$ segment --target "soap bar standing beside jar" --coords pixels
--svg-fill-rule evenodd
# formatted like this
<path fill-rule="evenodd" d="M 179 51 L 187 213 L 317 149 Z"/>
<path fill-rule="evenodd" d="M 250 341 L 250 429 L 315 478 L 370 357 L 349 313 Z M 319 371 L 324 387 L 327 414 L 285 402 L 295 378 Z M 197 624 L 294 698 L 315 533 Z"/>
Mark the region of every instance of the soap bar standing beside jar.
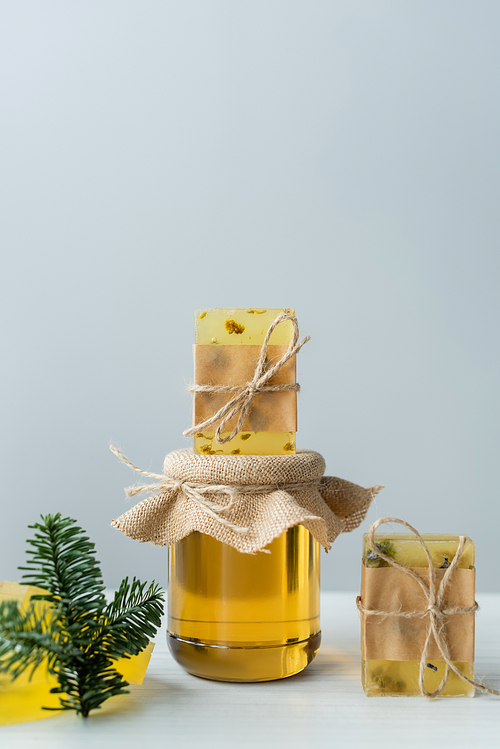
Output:
<path fill-rule="evenodd" d="M 367 696 L 407 695 L 412 696 L 420 694 L 419 680 L 420 660 L 400 660 L 383 657 L 373 657 L 373 638 L 382 639 L 379 632 L 381 625 L 377 617 L 362 617 L 362 651 L 371 646 L 370 658 L 362 658 L 362 685 Z M 421 570 L 428 567 L 428 560 L 423 548 L 414 535 L 408 534 L 387 533 L 374 535 L 375 542 L 385 554 L 406 567 Z M 459 541 L 458 535 L 421 534 L 429 550 L 435 568 L 441 570 L 448 569 L 456 553 Z M 363 577 L 361 598 L 365 605 L 369 597 L 368 584 L 369 570 L 379 570 L 383 573 L 387 569 L 393 580 L 393 569 L 373 551 L 365 533 L 363 547 Z M 425 687 L 431 692 L 437 688 L 445 672 L 445 662 L 438 657 L 430 657 L 426 667 Z M 473 696 L 475 689 L 451 671 L 441 696 Z M 474 570 L 474 543 L 467 537 L 462 557 L 456 570 Z M 468 678 L 473 679 L 473 659 L 466 661 L 452 661 Z M 472 630 L 467 633 L 473 644 L 473 614 L 457 615 L 470 618 Z M 415 586 L 415 582 L 407 576 L 403 576 L 401 585 Z M 372 579 L 382 590 L 384 574 L 378 576 L 379 580 Z M 385 647 L 394 651 L 396 647 L 394 643 L 386 642 Z M 399 601 L 398 591 L 393 591 L 395 601 Z M 402 648 L 405 643 L 399 643 L 397 647 Z M 380 650 L 385 646 L 378 644 Z"/>
<path fill-rule="evenodd" d="M 314 658 L 320 643 L 319 607 L 319 544 L 303 526 L 297 525 L 284 532 L 267 546 L 269 553 L 245 554 L 204 534 L 196 532 L 169 548 L 169 648 L 176 659 L 188 672 L 211 679 L 230 681 L 261 681 L 282 678 L 299 672 Z M 291 310 L 242 310 L 214 309 L 196 313 L 196 343 L 232 348 L 242 345 L 261 345 L 270 325 L 280 313 Z M 213 431 L 194 436 L 194 449 L 197 454 L 260 455 L 295 453 L 295 432 L 244 431 L 226 444 L 217 444 Z M 292 325 L 286 321 L 277 326 L 270 339 L 272 345 L 289 344 L 292 337 Z"/>

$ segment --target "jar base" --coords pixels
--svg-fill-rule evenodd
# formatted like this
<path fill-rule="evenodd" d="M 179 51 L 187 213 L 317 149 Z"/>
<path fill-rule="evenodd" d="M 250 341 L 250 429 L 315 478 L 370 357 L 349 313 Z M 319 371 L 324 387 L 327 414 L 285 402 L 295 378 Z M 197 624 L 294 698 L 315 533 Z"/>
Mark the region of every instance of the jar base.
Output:
<path fill-rule="evenodd" d="M 212 680 L 234 682 L 255 682 L 275 680 L 295 675 L 311 663 L 319 650 L 321 639 L 321 631 L 303 641 L 270 647 L 261 646 L 235 647 L 210 645 L 179 638 L 167 631 L 168 647 L 175 660 L 187 671 L 196 676 Z"/>

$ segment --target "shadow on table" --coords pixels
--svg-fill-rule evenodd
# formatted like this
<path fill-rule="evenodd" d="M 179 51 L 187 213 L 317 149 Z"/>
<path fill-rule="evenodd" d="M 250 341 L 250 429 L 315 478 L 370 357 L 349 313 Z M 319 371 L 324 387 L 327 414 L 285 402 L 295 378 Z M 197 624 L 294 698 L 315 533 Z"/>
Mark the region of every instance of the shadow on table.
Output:
<path fill-rule="evenodd" d="M 322 647 L 313 662 L 303 671 L 293 677 L 293 681 L 298 680 L 308 681 L 313 680 L 319 676 L 331 675 L 333 676 L 342 674 L 343 678 L 352 678 L 358 680 L 360 679 L 360 656 L 340 650 L 329 647 Z"/>

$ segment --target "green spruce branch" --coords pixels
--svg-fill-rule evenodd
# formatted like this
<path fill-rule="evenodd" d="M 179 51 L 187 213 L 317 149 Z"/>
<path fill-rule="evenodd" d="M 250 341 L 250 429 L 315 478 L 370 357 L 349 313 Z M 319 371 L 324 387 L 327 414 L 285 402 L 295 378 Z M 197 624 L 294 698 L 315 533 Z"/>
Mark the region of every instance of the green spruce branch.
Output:
<path fill-rule="evenodd" d="M 95 546 L 72 518 L 63 518 L 59 514 L 42 516 L 42 522 L 29 527 L 35 530 L 34 537 L 28 540 L 30 557 L 23 578 L 26 583 L 45 589 L 47 593 L 33 596 L 26 613 L 19 611 L 16 602 L 8 601 L 0 605 L 0 671 L 7 672 L 14 679 L 27 668 L 36 669 L 46 657 L 50 673 L 57 677 L 58 685 L 50 691 L 59 694 L 60 707 L 47 709 L 72 710 L 85 717 L 111 696 L 127 693 L 128 684 L 114 668 L 115 660 L 136 655 L 146 647 L 160 625 L 163 612 L 163 591 L 154 583 L 147 585 L 134 578 L 131 582 L 125 577 L 110 604 L 106 602 L 103 579 L 95 554 Z M 41 615 L 37 600 L 46 601 L 49 605 Z"/>

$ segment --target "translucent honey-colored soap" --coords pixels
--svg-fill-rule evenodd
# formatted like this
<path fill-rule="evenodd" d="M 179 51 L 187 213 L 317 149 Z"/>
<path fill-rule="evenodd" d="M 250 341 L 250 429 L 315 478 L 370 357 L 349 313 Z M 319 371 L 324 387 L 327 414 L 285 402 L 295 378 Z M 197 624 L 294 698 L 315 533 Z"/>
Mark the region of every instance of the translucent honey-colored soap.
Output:
<path fill-rule="evenodd" d="M 201 432 L 194 436 L 194 449 L 196 453 L 212 455 L 217 454 L 265 455 L 274 454 L 290 454 L 296 452 L 295 433 L 291 432 L 242 432 L 228 442 L 220 444 L 216 442 L 215 435 L 205 432 Z M 230 434 L 223 432 L 221 436 L 225 437 Z"/>
<path fill-rule="evenodd" d="M 261 345 L 270 326 L 279 314 L 286 312 L 296 314 L 290 309 L 242 309 L 217 308 L 197 311 L 195 319 L 195 343 L 227 346 L 242 345 Z M 199 454 L 236 454 L 249 455 L 290 454 L 296 451 L 296 432 L 282 431 L 244 431 L 226 443 L 218 443 L 215 439 L 214 429 L 200 431 L 194 438 L 194 451 Z M 293 329 L 291 321 L 284 321 L 275 328 L 269 340 L 269 345 L 288 345 L 292 339 Z M 222 438 L 227 437 L 230 432 L 222 432 Z"/>
<path fill-rule="evenodd" d="M 0 674 L 0 725 L 5 725 L 35 721 L 57 716 L 60 705 L 59 694 L 51 693 L 51 689 L 58 687 L 58 682 L 55 676 L 47 671 L 47 660 L 43 660 L 33 673 L 29 667 L 15 681 L 6 673 Z M 129 658 L 121 658 L 114 662 L 113 666 L 129 683 L 142 684 L 154 645 L 150 642 L 147 647 L 137 655 Z M 25 613 L 33 595 L 47 593 L 44 589 L 3 580 L 0 584 L 0 602 L 15 600 L 20 611 Z M 36 616 L 40 618 L 50 612 L 50 604 L 44 601 L 37 601 L 35 605 Z M 47 615 L 47 623 L 51 620 Z"/>
<path fill-rule="evenodd" d="M 52 717 L 58 713 L 52 711 L 43 710 L 42 706 L 56 708 L 60 705 L 58 695 L 51 694 L 50 690 L 58 686 L 57 678 L 48 673 L 46 659 L 38 667 L 33 673 L 30 669 L 25 670 L 14 682 L 9 675 L 4 673 L 0 674 L 0 725 L 6 725 L 39 720 Z M 15 600 L 20 610 L 25 613 L 32 595 L 44 593 L 43 589 L 4 580 L 0 585 L 0 602 Z M 45 602 L 39 601 L 36 605 L 37 615 L 41 617 L 48 607 Z"/>
<path fill-rule="evenodd" d="M 362 685 L 367 696 L 416 696 L 421 694 L 419 683 L 420 660 L 406 660 L 362 659 Z M 381 533 L 374 535 L 375 542 L 385 554 L 406 567 L 419 568 L 428 568 L 428 561 L 424 549 L 413 534 Z M 459 541 L 458 536 L 449 534 L 422 534 L 422 538 L 428 548 L 435 568 L 443 570 L 449 567 L 456 553 Z M 473 697 L 475 689 L 451 670 L 441 697 Z M 425 686 L 429 693 L 437 689 L 445 672 L 444 660 L 430 659 L 426 666 Z M 369 544 L 367 533 L 363 536 L 363 563 L 366 569 L 379 569 L 390 567 L 389 563 L 377 556 Z M 468 537 L 457 569 L 473 570 L 475 562 L 475 545 Z M 454 665 L 470 679 L 474 678 L 474 666 L 472 661 L 453 661 Z M 415 584 L 410 580 L 409 585 Z"/>
<path fill-rule="evenodd" d="M 197 310 L 195 320 L 195 343 L 204 344 L 234 345 L 239 344 L 262 344 L 267 331 L 279 314 L 286 313 L 296 314 L 293 309 L 246 309 L 216 308 Z M 292 338 L 293 330 L 291 321 L 284 321 L 277 326 L 270 337 L 269 345 L 288 344 Z"/>
<path fill-rule="evenodd" d="M 423 568 L 428 566 L 427 556 L 424 549 L 413 534 L 393 533 L 382 534 L 376 533 L 374 537 L 375 543 L 381 546 L 381 550 L 400 564 L 406 567 L 414 567 Z M 456 553 L 459 541 L 459 536 L 451 534 L 422 534 L 422 538 L 429 550 L 435 568 L 445 568 L 449 566 Z M 366 532 L 363 536 L 363 562 L 367 567 L 376 568 L 388 566 L 387 562 L 376 555 L 372 550 Z M 475 547 L 471 539 L 467 537 L 462 555 L 457 568 L 473 569 L 475 565 Z"/>
<path fill-rule="evenodd" d="M 416 661 L 362 660 L 362 681 L 364 690 L 367 696 L 420 696 L 419 678 L 420 662 Z M 446 684 L 440 697 L 474 697 L 474 688 L 450 670 Z M 427 665 L 425 685 L 429 693 L 437 689 L 445 672 L 445 665 L 443 661 L 434 660 Z M 458 662 L 454 660 L 454 664 L 466 676 L 472 680 L 474 672 L 473 663 Z"/>

